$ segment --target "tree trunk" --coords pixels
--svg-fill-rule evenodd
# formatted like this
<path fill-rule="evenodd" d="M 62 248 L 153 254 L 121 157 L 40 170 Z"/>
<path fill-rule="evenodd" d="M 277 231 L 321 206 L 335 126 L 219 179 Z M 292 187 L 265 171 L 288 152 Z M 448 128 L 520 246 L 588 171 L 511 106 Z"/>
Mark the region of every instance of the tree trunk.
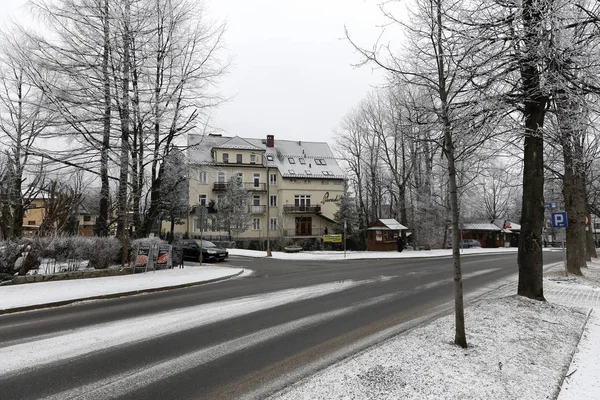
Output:
<path fill-rule="evenodd" d="M 128 244 L 127 218 L 128 210 L 128 195 L 129 157 L 130 115 L 129 111 L 130 101 L 129 91 L 130 73 L 130 49 L 131 45 L 130 30 L 130 0 L 124 0 L 125 13 L 123 23 L 122 41 L 123 45 L 122 87 L 121 122 L 121 141 L 120 164 L 119 186 L 118 199 L 118 213 L 117 236 L 120 239 L 122 247 L 122 264 L 127 264 Z"/>
<path fill-rule="evenodd" d="M 536 51 L 540 40 L 538 32 L 543 20 L 542 12 L 537 1 L 531 0 L 524 0 L 522 6 L 522 14 L 524 30 L 524 47 L 519 64 L 524 97 L 524 113 L 525 127 L 523 185 L 521 227 L 518 254 L 519 280 L 518 285 L 518 294 L 533 299 L 544 301 L 543 290 L 543 259 L 542 250 L 543 246 L 542 233 L 544 219 L 543 196 L 544 171 L 542 130 L 545 114 L 546 97 L 541 94 L 540 73 L 537 66 Z"/>
<path fill-rule="evenodd" d="M 584 184 L 579 173 L 573 173 L 573 160 L 567 155 L 568 151 L 563 149 L 565 164 L 565 171 L 563 177 L 563 192 L 568 221 L 566 233 L 567 271 L 572 274 L 582 276 L 581 268 L 586 266 L 586 246 L 585 223 L 586 219 L 585 204 L 585 191 Z"/>
<path fill-rule="evenodd" d="M 110 145 L 111 111 L 111 90 L 110 85 L 109 62 L 110 53 L 109 0 L 104 0 L 103 38 L 104 44 L 102 59 L 102 71 L 104 102 L 103 129 L 103 137 L 101 151 L 101 162 L 100 169 L 101 187 L 100 192 L 99 215 L 96 222 L 95 233 L 98 236 L 108 236 L 109 206 L 109 199 L 110 193 L 108 171 L 108 165 Z"/>
<path fill-rule="evenodd" d="M 446 147 L 445 151 L 447 159 L 447 165 L 449 177 L 449 184 L 452 232 L 452 249 L 454 270 L 455 308 L 455 343 L 463 348 L 467 348 L 464 314 L 462 274 L 461 268 L 459 243 L 460 239 L 459 228 L 458 192 L 457 188 L 455 163 L 454 156 L 454 146 L 452 142 L 452 138 L 449 127 L 444 128 L 446 132 L 444 136 Z"/>

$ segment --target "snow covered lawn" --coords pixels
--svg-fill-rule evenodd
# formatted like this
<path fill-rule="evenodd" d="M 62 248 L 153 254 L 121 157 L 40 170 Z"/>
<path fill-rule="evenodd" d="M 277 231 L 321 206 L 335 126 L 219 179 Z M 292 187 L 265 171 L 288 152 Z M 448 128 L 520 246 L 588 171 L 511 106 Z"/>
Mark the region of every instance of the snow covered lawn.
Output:
<path fill-rule="evenodd" d="M 586 318 L 586 310 L 575 311 L 566 307 L 534 301 L 515 296 L 483 300 L 470 305 L 466 310 L 467 339 L 470 347 L 465 350 L 454 345 L 454 315 L 443 317 L 398 336 L 348 359 L 298 383 L 287 390 L 272 397 L 276 399 L 496 399 L 550 399 L 558 392 L 562 378 L 566 372 Z"/>
<path fill-rule="evenodd" d="M 201 266 L 193 267 L 187 266 L 182 269 L 159 270 L 155 272 L 138 273 L 130 275 L 125 275 L 95 278 L 44 282 L 4 286 L 0 287 L 0 310 L 6 310 L 14 308 L 67 301 L 114 294 L 148 290 L 165 287 L 181 285 L 205 281 L 237 275 L 242 272 L 243 268 L 235 268 L 211 266 Z"/>

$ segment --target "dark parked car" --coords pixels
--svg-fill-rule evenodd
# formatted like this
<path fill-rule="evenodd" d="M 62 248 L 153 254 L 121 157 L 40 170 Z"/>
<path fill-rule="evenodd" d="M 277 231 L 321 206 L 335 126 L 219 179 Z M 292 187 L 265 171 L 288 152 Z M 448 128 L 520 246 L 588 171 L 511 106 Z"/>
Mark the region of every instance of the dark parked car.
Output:
<path fill-rule="evenodd" d="M 466 248 L 481 247 L 481 245 L 479 241 L 474 239 L 466 239 L 461 241 L 460 240 L 459 247 L 462 248 Z"/>
<path fill-rule="evenodd" d="M 174 243 L 173 245 L 175 249 L 182 249 L 183 253 L 183 259 L 187 260 L 200 261 L 200 250 L 202 247 L 202 261 L 206 262 L 211 261 L 224 261 L 228 256 L 227 250 L 216 246 L 215 244 L 207 240 L 181 240 Z"/>

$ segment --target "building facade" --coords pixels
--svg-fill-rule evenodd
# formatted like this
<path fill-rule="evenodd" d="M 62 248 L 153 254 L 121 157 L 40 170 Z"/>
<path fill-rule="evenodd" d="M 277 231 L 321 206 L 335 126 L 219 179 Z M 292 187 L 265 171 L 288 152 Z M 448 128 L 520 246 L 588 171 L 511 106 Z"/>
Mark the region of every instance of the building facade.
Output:
<path fill-rule="evenodd" d="M 343 194 L 344 175 L 327 143 L 282 140 L 276 141 L 273 135 L 268 135 L 266 139 L 255 139 L 235 137 L 190 135 L 188 139 L 190 167 L 189 176 L 189 201 L 191 206 L 207 207 L 208 211 L 206 222 L 201 228 L 204 236 L 218 236 L 227 234 L 219 224 L 218 211 L 227 194 L 228 185 L 233 183 L 243 186 L 247 193 L 247 207 L 248 223 L 243 232 L 236 234 L 235 238 L 266 238 L 268 233 L 270 237 L 318 237 L 333 231 L 333 218 Z M 185 225 L 176 226 L 175 233 L 186 233 L 193 236 L 201 235 L 196 215 L 191 213 Z"/>

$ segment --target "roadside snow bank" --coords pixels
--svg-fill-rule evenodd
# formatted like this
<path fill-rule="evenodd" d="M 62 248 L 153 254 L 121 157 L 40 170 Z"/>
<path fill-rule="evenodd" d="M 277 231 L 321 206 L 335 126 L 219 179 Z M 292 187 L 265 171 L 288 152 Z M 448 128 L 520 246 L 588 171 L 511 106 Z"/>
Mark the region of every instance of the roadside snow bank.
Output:
<path fill-rule="evenodd" d="M 187 266 L 182 269 L 159 270 L 154 272 L 138 273 L 129 275 L 60 281 L 54 281 L 4 286 L 0 287 L 0 310 L 6 310 L 10 309 L 86 298 L 154 289 L 200 282 L 237 275 L 242 272 L 243 268 L 234 268 L 210 266 L 192 267 Z"/>
<path fill-rule="evenodd" d="M 446 399 L 457 398 L 505 400 L 510 398 L 535 399 L 552 398 L 558 390 L 582 331 L 588 313 L 556 305 L 526 299 L 518 296 L 479 301 L 465 308 L 468 350 L 454 346 L 454 315 L 443 317 L 398 336 L 322 371 L 275 395 L 273 399 Z"/>

